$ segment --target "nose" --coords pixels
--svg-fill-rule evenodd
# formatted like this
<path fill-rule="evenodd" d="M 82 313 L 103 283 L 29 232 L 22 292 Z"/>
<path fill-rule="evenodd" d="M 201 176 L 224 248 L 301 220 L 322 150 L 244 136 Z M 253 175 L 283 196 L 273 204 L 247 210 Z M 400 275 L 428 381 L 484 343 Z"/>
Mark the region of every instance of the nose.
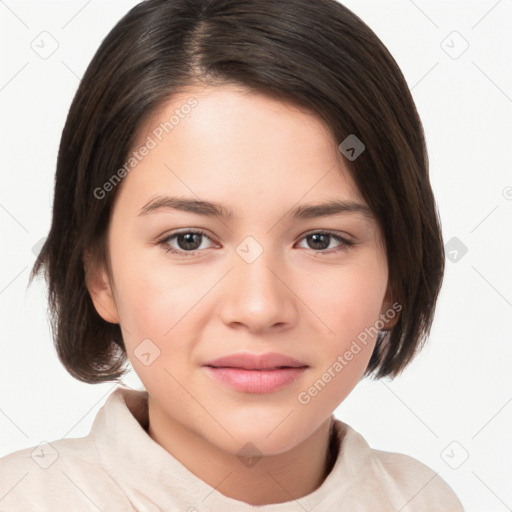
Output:
<path fill-rule="evenodd" d="M 287 329 L 292 327 L 297 321 L 297 308 L 299 300 L 293 291 L 293 286 L 290 280 L 290 273 L 285 271 L 283 262 L 269 250 L 265 250 L 252 262 L 247 261 L 235 253 L 233 257 L 233 268 L 226 277 L 220 307 L 220 314 L 224 324 L 237 328 L 243 328 L 255 333 Z"/>

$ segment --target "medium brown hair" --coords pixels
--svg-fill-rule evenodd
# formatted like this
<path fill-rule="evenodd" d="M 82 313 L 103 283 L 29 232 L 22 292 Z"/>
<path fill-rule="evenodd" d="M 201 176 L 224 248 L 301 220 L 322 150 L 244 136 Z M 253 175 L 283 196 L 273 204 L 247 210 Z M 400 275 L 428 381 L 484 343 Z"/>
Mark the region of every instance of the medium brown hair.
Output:
<path fill-rule="evenodd" d="M 62 136 L 58 155 L 51 229 L 32 270 L 30 280 L 43 269 L 49 290 L 49 306 L 57 356 L 70 374 L 83 382 L 94 383 L 118 379 L 126 373 L 127 356 L 119 324 L 106 323 L 96 311 L 86 286 L 83 257 L 86 250 L 94 249 L 98 261 L 110 269 L 106 236 L 113 205 L 119 186 L 100 200 L 93 194 L 125 163 L 140 128 L 159 107 L 179 91 L 197 83 L 208 85 L 236 84 L 307 109 L 323 120 L 339 143 L 352 133 L 365 144 L 365 151 L 348 166 L 359 191 L 375 215 L 384 238 L 393 300 L 403 306 L 392 330 L 380 332 L 365 374 L 376 378 L 399 375 L 428 337 L 444 272 L 444 250 L 438 215 L 428 175 L 428 162 L 422 125 L 406 82 L 395 60 L 373 31 L 353 13 L 335 0 L 146 0 L 132 8 L 107 35 L 88 66 L 71 105 Z"/>

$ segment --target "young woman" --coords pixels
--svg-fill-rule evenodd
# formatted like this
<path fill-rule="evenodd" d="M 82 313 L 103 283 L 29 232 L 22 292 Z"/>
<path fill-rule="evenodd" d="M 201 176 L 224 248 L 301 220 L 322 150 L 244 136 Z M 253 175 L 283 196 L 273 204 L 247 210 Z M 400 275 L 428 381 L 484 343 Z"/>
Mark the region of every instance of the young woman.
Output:
<path fill-rule="evenodd" d="M 431 187 L 422 125 L 402 73 L 380 40 L 358 17 L 334 0 L 146 0 L 132 9 L 103 41 L 84 76 L 72 104 L 61 141 L 56 176 L 52 227 L 30 277 L 43 270 L 48 281 L 58 356 L 71 375 L 84 382 L 120 381 L 130 362 L 145 388 L 144 392 L 119 384 L 100 411 L 87 438 L 57 440 L 0 458 L 0 509 L 12 511 L 74 510 L 287 511 L 462 511 L 462 506 L 450 487 L 432 470 L 410 456 L 371 449 L 360 434 L 332 414 L 363 376 L 396 376 L 407 366 L 429 333 L 444 269 L 443 242 Z"/>

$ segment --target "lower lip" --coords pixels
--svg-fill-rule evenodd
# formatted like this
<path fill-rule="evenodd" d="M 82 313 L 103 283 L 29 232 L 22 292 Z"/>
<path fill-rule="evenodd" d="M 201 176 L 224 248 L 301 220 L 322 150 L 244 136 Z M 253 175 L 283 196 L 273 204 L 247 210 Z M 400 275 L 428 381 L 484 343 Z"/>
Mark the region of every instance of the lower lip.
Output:
<path fill-rule="evenodd" d="M 268 370 L 249 370 L 237 368 L 223 367 L 215 367 L 205 366 L 208 373 L 216 379 L 228 385 L 238 391 L 249 393 L 267 393 L 274 392 L 300 378 L 307 367 L 291 368 L 284 368 Z"/>

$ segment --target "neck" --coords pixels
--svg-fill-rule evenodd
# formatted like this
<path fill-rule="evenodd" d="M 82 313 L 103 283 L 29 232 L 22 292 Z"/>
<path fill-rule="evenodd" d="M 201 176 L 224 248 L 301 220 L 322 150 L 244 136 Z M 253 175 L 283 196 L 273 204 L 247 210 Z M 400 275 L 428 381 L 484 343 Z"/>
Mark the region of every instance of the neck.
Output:
<path fill-rule="evenodd" d="M 262 505 L 292 501 L 311 493 L 319 487 L 330 472 L 336 460 L 338 448 L 337 441 L 332 428 L 332 417 L 328 418 L 311 436 L 289 451 L 277 455 L 263 456 L 255 463 L 241 464 L 238 455 L 225 452 L 171 419 L 160 410 L 149 406 L 149 424 L 147 430 L 150 437 L 163 447 L 196 476 L 225 496 L 254 505 Z"/>

